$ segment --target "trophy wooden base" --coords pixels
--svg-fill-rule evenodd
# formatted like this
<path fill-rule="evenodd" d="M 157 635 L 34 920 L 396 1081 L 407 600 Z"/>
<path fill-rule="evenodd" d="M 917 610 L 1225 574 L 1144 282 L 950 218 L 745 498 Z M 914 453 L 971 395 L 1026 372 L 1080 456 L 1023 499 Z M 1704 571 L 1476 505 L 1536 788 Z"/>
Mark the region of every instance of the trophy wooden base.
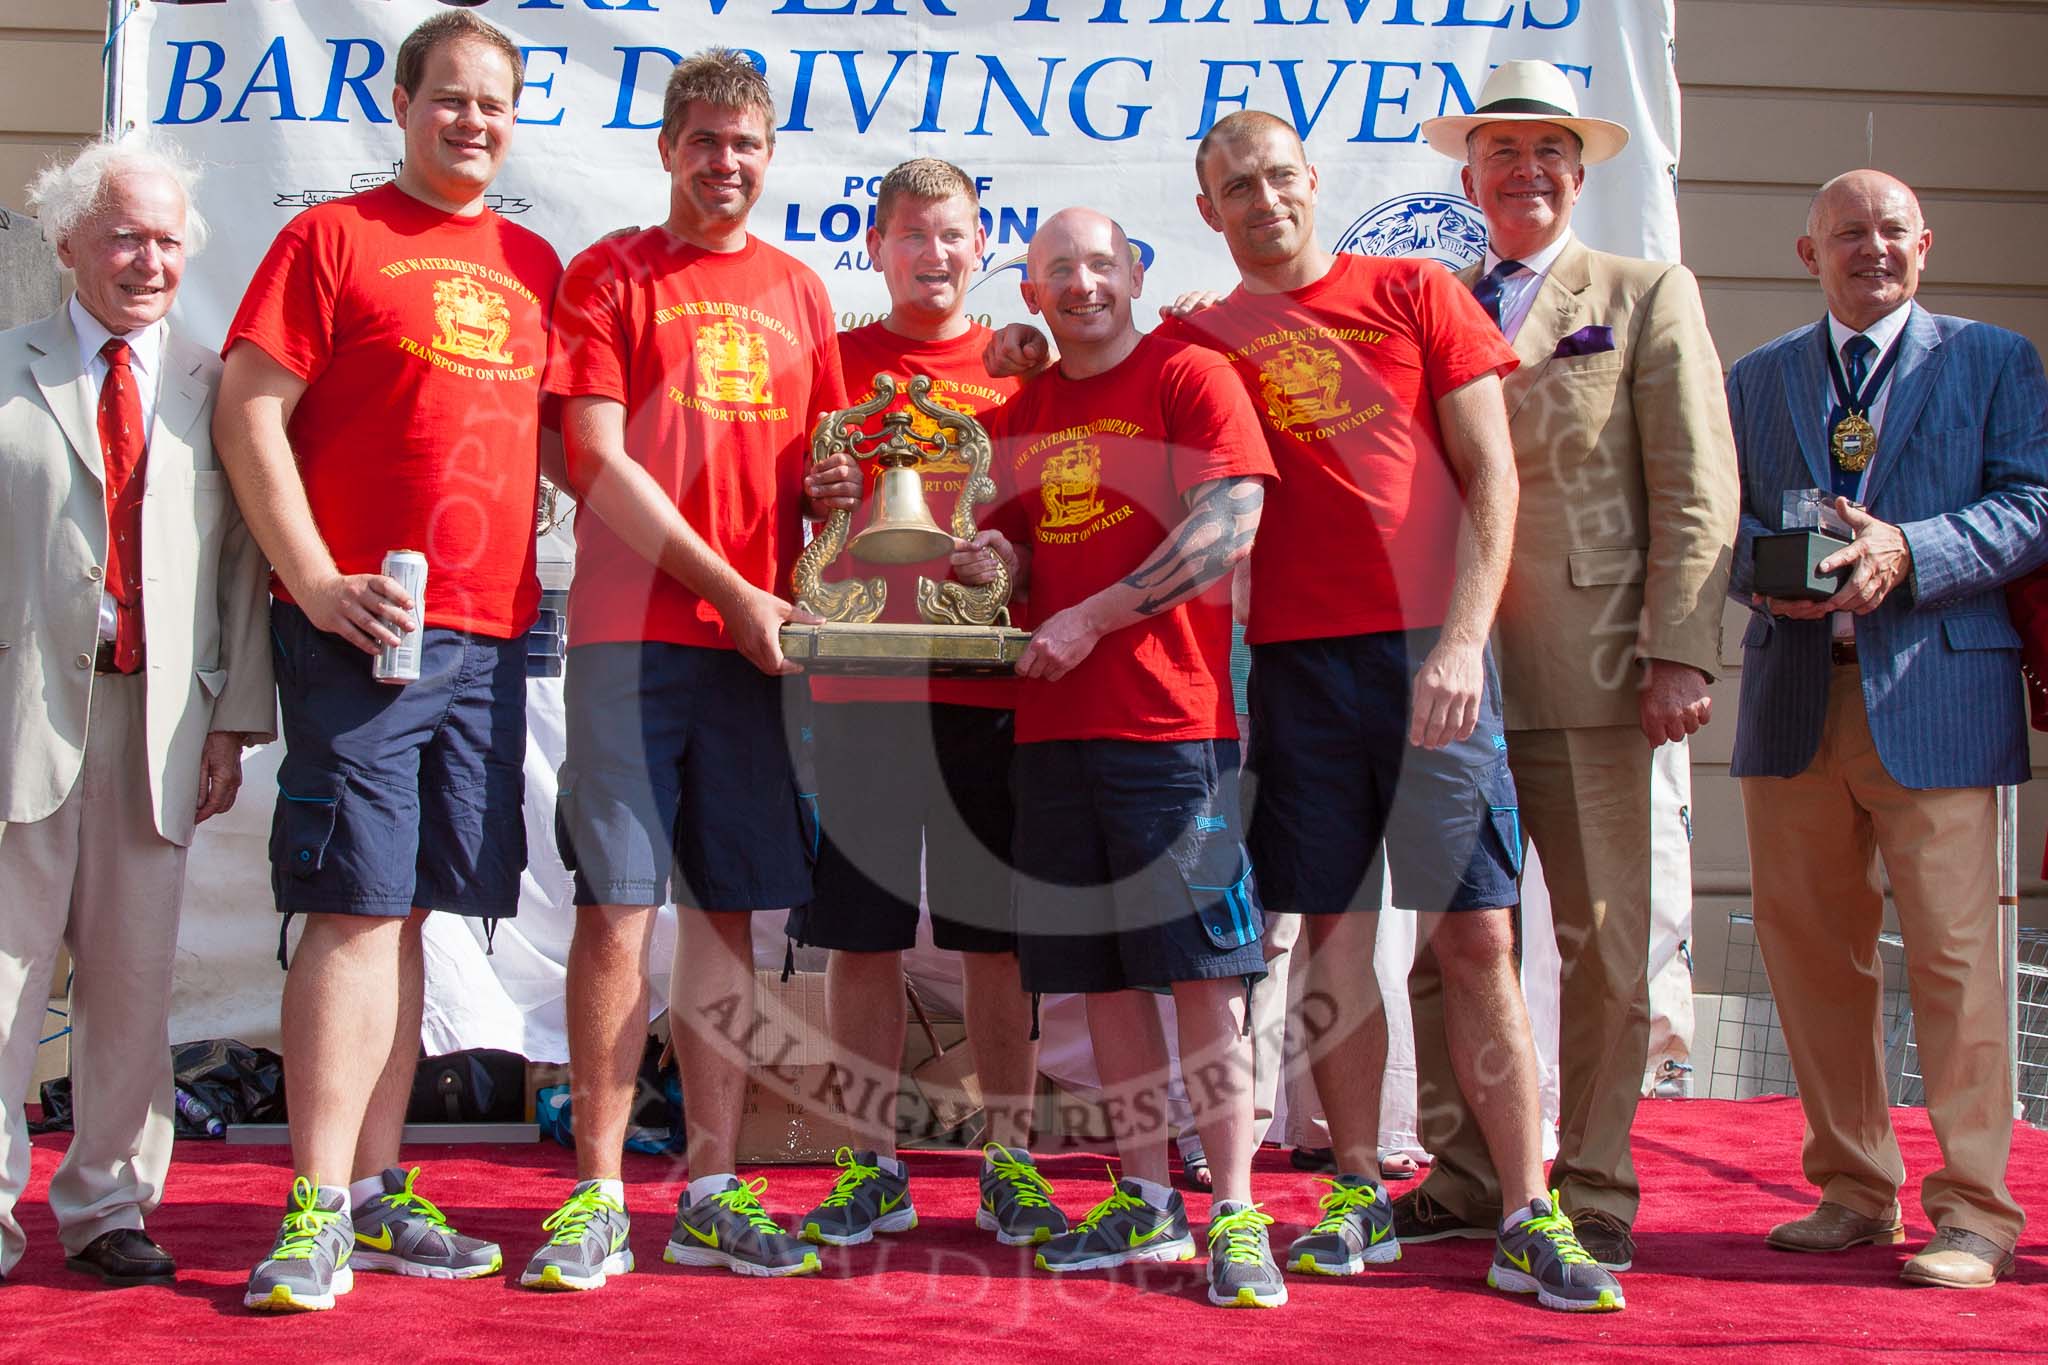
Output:
<path fill-rule="evenodd" d="M 816 625 L 785 624 L 779 632 L 784 656 L 816 674 L 868 676 L 931 676 L 1002 675 L 1011 673 L 1030 638 L 1030 632 L 1010 627 L 830 622 Z"/>

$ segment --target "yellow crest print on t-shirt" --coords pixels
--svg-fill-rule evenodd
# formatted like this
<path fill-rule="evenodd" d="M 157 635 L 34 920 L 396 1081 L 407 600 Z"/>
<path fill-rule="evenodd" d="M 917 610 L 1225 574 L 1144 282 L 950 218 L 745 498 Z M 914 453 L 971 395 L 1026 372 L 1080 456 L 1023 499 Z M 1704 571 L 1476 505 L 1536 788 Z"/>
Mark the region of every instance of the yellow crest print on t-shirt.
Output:
<path fill-rule="evenodd" d="M 1351 402 L 1340 397 L 1342 362 L 1334 349 L 1297 341 L 1283 347 L 1259 369 L 1260 394 L 1270 421 L 1282 429 L 1327 423 L 1351 412 Z"/>
<path fill-rule="evenodd" d="M 708 324 L 697 332 L 694 345 L 697 399 L 706 402 L 764 404 L 773 401 L 770 389 L 770 362 L 766 338 L 736 321 L 727 319 Z"/>
<path fill-rule="evenodd" d="M 1041 469 L 1040 488 L 1044 511 L 1041 528 L 1058 528 L 1081 524 L 1102 513 L 1103 505 L 1100 496 L 1101 455 L 1099 445 L 1084 439 L 1075 442 L 1047 457 Z"/>
<path fill-rule="evenodd" d="M 430 344 L 435 350 L 471 361 L 495 364 L 511 364 L 514 358 L 505 349 L 511 332 L 511 312 L 503 294 L 488 288 L 467 275 L 452 275 L 434 285 L 434 321 L 438 332 Z"/>

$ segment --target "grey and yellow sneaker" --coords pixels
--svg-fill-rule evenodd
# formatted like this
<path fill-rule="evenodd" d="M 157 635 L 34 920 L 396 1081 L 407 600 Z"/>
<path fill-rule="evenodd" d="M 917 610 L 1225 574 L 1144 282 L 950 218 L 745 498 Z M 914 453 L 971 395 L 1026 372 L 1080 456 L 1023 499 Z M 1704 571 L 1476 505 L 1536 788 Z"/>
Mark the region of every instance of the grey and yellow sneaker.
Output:
<path fill-rule="evenodd" d="M 893 1175 L 879 1165 L 878 1153 L 841 1147 L 835 1155 L 835 1163 L 842 1168 L 832 1191 L 800 1222 L 799 1238 L 808 1242 L 836 1246 L 862 1245 L 879 1233 L 897 1233 L 916 1228 L 918 1220 L 909 1195 L 907 1174 Z"/>
<path fill-rule="evenodd" d="M 1016 1246 L 1043 1243 L 1070 1230 L 1065 1214 L 1052 1202 L 1052 1185 L 1040 1174 L 1029 1152 L 992 1143 L 984 1146 L 984 1160 L 979 1177 L 980 1201 L 975 1220 L 979 1229 L 995 1232 L 1001 1245 Z"/>
<path fill-rule="evenodd" d="M 1332 1188 L 1318 1203 L 1324 1215 L 1308 1232 L 1294 1241 L 1287 1251 L 1287 1266 L 1301 1273 L 1335 1276 L 1359 1274 L 1368 1263 L 1387 1263 L 1401 1259 L 1400 1241 L 1395 1237 L 1391 1202 L 1383 1187 L 1368 1178 L 1346 1174 L 1322 1180 Z"/>
<path fill-rule="evenodd" d="M 408 1173 L 390 1167 L 379 1175 L 384 1191 L 352 1211 L 355 1245 L 352 1263 L 356 1269 L 435 1279 L 468 1279 L 492 1274 L 503 1266 L 499 1245 L 455 1232 L 435 1205 L 413 1189 L 421 1168 L 415 1167 Z"/>
<path fill-rule="evenodd" d="M 1126 1180 L 1115 1185 L 1111 1196 L 1091 1209 L 1077 1229 L 1049 1239 L 1036 1254 L 1035 1263 L 1039 1269 L 1060 1272 L 1102 1269 L 1139 1261 L 1186 1261 L 1194 1258 L 1195 1248 L 1183 1198 L 1173 1191 L 1165 1208 L 1148 1204 L 1132 1181 Z"/>
<path fill-rule="evenodd" d="M 1234 1201 L 1217 1200 L 1213 1207 L 1213 1220 L 1208 1232 L 1208 1298 L 1212 1304 L 1225 1307 L 1273 1308 L 1286 1304 L 1289 1294 L 1271 1250 L 1267 1228 L 1275 1221 L 1255 1206 Z"/>
<path fill-rule="evenodd" d="M 604 1180 L 578 1182 L 563 1205 L 542 1221 L 543 1230 L 553 1235 L 533 1256 L 518 1280 L 523 1287 L 545 1290 L 590 1290 L 602 1287 L 609 1276 L 630 1272 L 635 1264 L 629 1244 L 630 1220 L 621 1203 L 604 1191 Z"/>
<path fill-rule="evenodd" d="M 1555 1191 L 1548 1200 L 1532 1199 L 1528 1218 L 1499 1233 L 1487 1280 L 1490 1287 L 1513 1293 L 1535 1294 L 1540 1306 L 1560 1311 L 1579 1312 L 1619 1311 L 1626 1306 L 1623 1291 L 1615 1276 L 1597 1264 L 1578 1242 L 1569 1217 L 1558 1211 Z"/>
<path fill-rule="evenodd" d="M 799 1239 L 788 1234 L 767 1215 L 758 1198 L 767 1185 L 765 1177 L 744 1183 L 734 1176 L 725 1189 L 687 1206 L 680 1204 L 663 1259 L 677 1265 L 722 1266 L 742 1275 L 776 1277 L 814 1273 L 821 1267 L 817 1253 Z"/>
<path fill-rule="evenodd" d="M 319 1311 L 333 1308 L 337 1296 L 351 1291 L 354 1276 L 349 1264 L 354 1238 L 345 1191 L 322 1194 L 315 1182 L 301 1175 L 294 1180 L 291 1196 L 272 1254 L 252 1271 L 243 1300 L 246 1308 L 269 1312 Z"/>

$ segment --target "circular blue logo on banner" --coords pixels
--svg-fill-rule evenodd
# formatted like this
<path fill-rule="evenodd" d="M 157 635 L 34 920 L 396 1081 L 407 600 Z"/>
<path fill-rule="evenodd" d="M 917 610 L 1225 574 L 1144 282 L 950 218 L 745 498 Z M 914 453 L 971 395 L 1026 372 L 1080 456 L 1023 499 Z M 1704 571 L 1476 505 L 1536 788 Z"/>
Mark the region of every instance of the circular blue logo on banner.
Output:
<path fill-rule="evenodd" d="M 1420 193 L 1395 197 L 1377 205 L 1355 221 L 1336 243 L 1335 251 L 1375 256 L 1426 257 L 1456 271 L 1484 257 L 1487 241 L 1485 222 L 1475 206 L 1458 194 Z"/>

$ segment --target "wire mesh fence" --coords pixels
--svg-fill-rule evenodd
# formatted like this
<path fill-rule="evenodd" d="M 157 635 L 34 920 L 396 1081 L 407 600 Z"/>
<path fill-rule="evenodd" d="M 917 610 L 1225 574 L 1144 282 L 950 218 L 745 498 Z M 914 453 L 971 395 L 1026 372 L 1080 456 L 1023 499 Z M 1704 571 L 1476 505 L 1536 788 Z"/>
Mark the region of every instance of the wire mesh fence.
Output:
<path fill-rule="evenodd" d="M 1730 915 L 1725 979 L 1707 1095 L 1715 1099 L 1799 1093 L 1750 914 Z M 2048 930 L 2021 929 L 2017 941 L 2018 1021 L 2014 1043 L 2018 1061 L 2018 1098 L 2022 1117 L 2036 1126 L 2048 1127 Z M 1903 943 L 1897 934 L 1880 936 L 1878 951 L 1884 974 L 1883 1009 L 1886 1077 L 1890 1102 L 1914 1107 L 1926 1103 L 1904 970 Z"/>
<path fill-rule="evenodd" d="M 2024 1118 L 2035 1126 L 2048 1127 L 2048 930 L 2022 929 L 2017 934 L 2017 973 L 2018 1015 L 2015 1044 L 2018 1061 L 2018 1097 Z"/>
<path fill-rule="evenodd" d="M 1750 914 L 1738 912 L 1730 916 L 1725 975 L 1725 994 L 1722 999 L 1707 1095 L 1711 1098 L 1748 1098 L 1761 1095 L 1795 1095 L 1799 1093 Z M 1886 1074 L 1891 1103 L 1903 1105 L 1924 1104 L 1904 968 L 1903 945 L 1897 934 L 1883 934 L 1878 949 L 1884 976 L 1883 1007 Z"/>

